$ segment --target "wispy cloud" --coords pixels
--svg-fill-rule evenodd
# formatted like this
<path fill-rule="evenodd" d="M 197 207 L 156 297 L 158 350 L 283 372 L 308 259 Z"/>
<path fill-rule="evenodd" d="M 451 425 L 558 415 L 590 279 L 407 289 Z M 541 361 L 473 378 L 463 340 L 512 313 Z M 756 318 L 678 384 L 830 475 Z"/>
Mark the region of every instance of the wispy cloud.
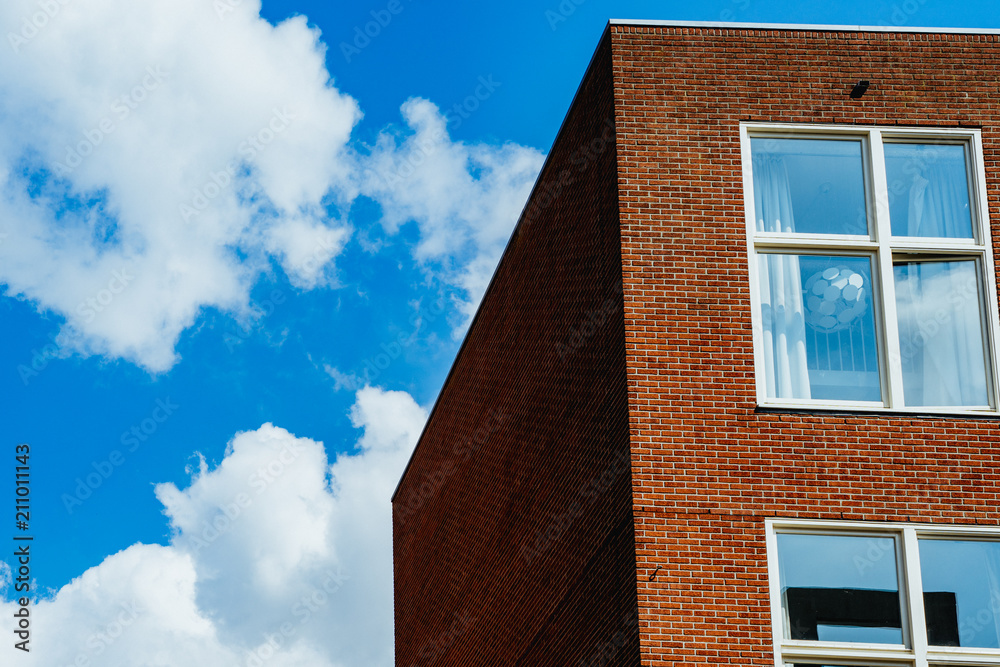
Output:
<path fill-rule="evenodd" d="M 415 221 L 420 231 L 420 239 L 413 256 L 445 284 L 458 288 L 460 296 L 458 305 L 462 316 L 454 332 L 461 335 L 474 313 L 540 169 L 544 156 L 537 150 L 515 144 L 494 145 L 456 141 L 449 136 L 449 116 L 428 100 L 413 97 L 401 106 L 406 129 L 392 128 L 382 132 L 363 165 L 362 191 L 380 203 L 383 211 L 382 223 L 390 234 L 409 221 Z"/>

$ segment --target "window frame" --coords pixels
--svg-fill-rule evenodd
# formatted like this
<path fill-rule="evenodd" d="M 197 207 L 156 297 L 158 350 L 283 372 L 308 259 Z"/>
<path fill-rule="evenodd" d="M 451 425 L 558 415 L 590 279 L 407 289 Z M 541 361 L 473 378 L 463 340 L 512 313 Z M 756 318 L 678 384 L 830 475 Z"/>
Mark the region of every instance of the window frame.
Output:
<path fill-rule="evenodd" d="M 1000 527 L 805 519 L 772 519 L 765 520 L 770 610 L 775 667 L 782 667 L 787 663 L 826 665 L 859 665 L 883 667 L 943 667 L 947 665 L 986 667 L 1000 664 L 1000 649 L 928 646 L 923 598 L 923 587 L 919 556 L 919 539 L 941 539 L 1000 542 Z M 876 538 L 893 537 L 896 547 L 898 584 L 900 593 L 903 645 L 876 644 L 785 639 L 784 634 L 784 609 L 782 603 L 777 535 L 781 533 L 856 536 Z"/>
<path fill-rule="evenodd" d="M 1000 320 L 988 205 L 981 130 L 970 128 L 912 128 L 740 122 L 740 135 L 750 286 L 757 405 L 769 408 L 1000 416 Z M 840 255 L 871 258 L 873 289 L 872 301 L 882 401 L 776 398 L 767 396 L 761 306 L 761 292 L 758 258 L 761 253 Z M 915 261 L 976 260 L 979 288 L 988 406 L 925 406 L 905 404 L 893 267 L 909 256 Z M 869 229 L 869 236 L 854 235 L 756 232 L 751 139 L 760 137 L 781 138 L 861 139 Z M 968 180 L 973 239 L 951 239 L 927 237 L 892 237 L 889 216 L 889 190 L 883 147 L 886 143 L 962 144 L 966 147 Z"/>

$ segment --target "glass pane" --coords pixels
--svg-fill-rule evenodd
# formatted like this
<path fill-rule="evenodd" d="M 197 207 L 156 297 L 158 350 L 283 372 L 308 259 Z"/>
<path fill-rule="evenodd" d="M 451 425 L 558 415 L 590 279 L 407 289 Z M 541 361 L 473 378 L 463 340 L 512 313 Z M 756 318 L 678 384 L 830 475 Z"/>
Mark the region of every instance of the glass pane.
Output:
<path fill-rule="evenodd" d="M 987 382 L 987 364 L 984 349 L 984 318 L 980 294 L 977 262 L 973 260 L 903 263 L 894 266 L 894 273 L 905 403 L 909 406 L 986 406 L 990 403 Z"/>
<path fill-rule="evenodd" d="M 890 206 L 890 220 L 893 235 L 973 239 L 973 231 L 965 145 L 886 143 L 884 147 Z"/>
<path fill-rule="evenodd" d="M 868 235 L 868 228 L 862 146 L 861 140 L 790 139 L 751 138 L 751 145 L 757 230 L 763 232 L 783 232 Z"/>
<path fill-rule="evenodd" d="M 935 645 L 977 647 L 982 648 L 1000 648 L 1000 542 L 921 539 L 919 543 L 923 591 L 929 643 Z"/>
<path fill-rule="evenodd" d="M 760 254 L 758 258 L 763 330 L 764 366 L 768 398 L 882 401 L 879 368 L 879 357 L 873 308 L 871 259 L 866 257 L 773 254 Z"/>
<path fill-rule="evenodd" d="M 891 538 L 821 535 L 777 534 L 782 603 L 786 620 L 783 636 L 791 639 L 899 644 L 903 641 L 899 586 L 897 573 L 895 540 Z"/>

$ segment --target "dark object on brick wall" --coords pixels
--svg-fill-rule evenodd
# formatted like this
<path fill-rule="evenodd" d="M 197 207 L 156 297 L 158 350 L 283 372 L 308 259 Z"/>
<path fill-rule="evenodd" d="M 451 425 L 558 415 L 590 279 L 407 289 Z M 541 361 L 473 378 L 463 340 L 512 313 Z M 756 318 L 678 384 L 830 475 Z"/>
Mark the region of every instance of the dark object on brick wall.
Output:
<path fill-rule="evenodd" d="M 856 99 L 862 97 L 869 88 L 870 84 L 869 80 L 862 80 L 855 84 L 850 93 L 850 97 Z"/>

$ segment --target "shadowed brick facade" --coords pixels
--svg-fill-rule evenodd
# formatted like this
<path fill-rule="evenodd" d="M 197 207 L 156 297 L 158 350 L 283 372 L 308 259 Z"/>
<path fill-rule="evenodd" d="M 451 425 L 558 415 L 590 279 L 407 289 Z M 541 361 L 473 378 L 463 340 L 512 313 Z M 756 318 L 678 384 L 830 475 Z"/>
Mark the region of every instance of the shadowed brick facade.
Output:
<path fill-rule="evenodd" d="M 981 128 L 990 224 L 1000 222 L 1000 37 L 995 33 L 611 23 L 602 39 L 393 500 L 397 666 L 775 665 L 764 519 L 778 517 L 1000 526 L 1000 431 L 996 417 L 762 409 L 757 405 L 740 136 L 740 122 Z M 871 79 L 871 88 L 860 100 L 848 97 L 854 82 Z"/>

